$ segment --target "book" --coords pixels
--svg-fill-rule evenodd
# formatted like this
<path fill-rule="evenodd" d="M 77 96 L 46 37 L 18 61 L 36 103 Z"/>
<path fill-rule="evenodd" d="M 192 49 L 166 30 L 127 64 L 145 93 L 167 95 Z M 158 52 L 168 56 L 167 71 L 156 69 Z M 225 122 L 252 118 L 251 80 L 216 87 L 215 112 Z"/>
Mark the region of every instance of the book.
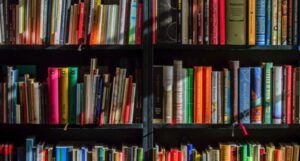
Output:
<path fill-rule="evenodd" d="M 210 31 L 209 36 L 210 34 L 210 38 L 209 38 L 211 46 L 212 45 L 218 45 L 219 43 L 219 20 L 218 22 L 219 16 L 219 4 L 218 0 L 210 0 L 210 11 L 209 15 L 210 15 L 209 19 Z"/>
<path fill-rule="evenodd" d="M 212 81 L 212 67 L 203 67 L 203 78 L 204 76 L 203 83 L 203 110 L 204 118 L 203 123 L 208 124 L 210 124 L 212 119 L 211 117 L 212 109 L 211 105 L 212 95 L 211 87 Z"/>
<path fill-rule="evenodd" d="M 224 87 L 223 89 L 224 99 L 223 103 L 224 101 L 224 124 L 228 124 L 232 123 L 232 115 L 231 94 L 231 72 L 226 68 L 224 68 L 223 71 L 223 83 Z"/>
<path fill-rule="evenodd" d="M 226 1 L 224 0 L 220 0 L 219 3 L 219 23 L 220 39 L 220 45 L 225 45 L 226 41 L 226 27 L 225 22 L 226 24 Z"/>
<path fill-rule="evenodd" d="M 153 84 L 154 97 L 153 104 L 154 102 L 153 115 L 153 123 L 162 123 L 162 118 L 163 111 L 162 113 L 163 107 L 162 109 L 163 105 L 162 102 L 164 101 L 160 100 L 163 98 L 163 68 L 162 66 L 158 66 L 153 68 L 153 75 L 154 79 Z"/>
<path fill-rule="evenodd" d="M 173 101 L 172 97 L 173 87 L 173 67 L 171 66 L 164 66 L 163 69 L 163 104 L 164 112 L 163 110 L 164 116 L 164 122 L 167 123 L 172 123 L 172 109 Z"/>
<path fill-rule="evenodd" d="M 233 121 L 236 122 L 237 122 L 239 118 L 238 119 L 238 115 L 239 93 L 239 71 L 238 73 L 239 67 L 239 61 L 230 61 L 229 64 L 230 70 L 232 71 L 231 78 L 231 88 L 232 86 L 231 98 L 233 113 Z"/>
<path fill-rule="evenodd" d="M 59 86 L 59 72 L 58 68 L 48 68 L 48 82 L 49 100 L 49 124 L 59 124 L 59 120 L 60 116 L 59 115 Z"/>
<path fill-rule="evenodd" d="M 68 98 L 69 92 L 69 72 L 68 68 L 59 68 L 59 98 L 60 116 L 60 122 L 61 124 L 65 124 L 68 123 L 69 113 L 69 96 Z"/>
<path fill-rule="evenodd" d="M 250 68 L 246 67 L 241 67 L 239 70 L 239 121 L 244 124 L 249 124 L 250 122 L 250 79 L 251 77 L 250 72 Z"/>
<path fill-rule="evenodd" d="M 282 122 L 282 67 L 280 66 L 273 66 L 272 73 L 273 80 L 272 91 L 272 99 L 273 103 L 272 114 L 272 123 L 277 124 L 281 124 Z"/>
<path fill-rule="evenodd" d="M 203 67 L 199 66 L 198 67 L 194 67 L 194 123 L 198 123 L 199 124 L 203 123 L 204 114 L 203 113 Z"/>
<path fill-rule="evenodd" d="M 271 43 L 273 45 L 277 45 L 277 41 L 278 37 L 277 38 L 278 32 L 278 0 L 273 0 L 271 1 L 272 3 L 272 20 L 271 18 L 272 25 L 271 36 L 272 34 Z"/>
<path fill-rule="evenodd" d="M 76 101 L 77 99 L 76 94 L 76 90 L 78 78 L 78 68 L 76 67 L 69 67 L 68 70 L 68 78 L 69 82 L 68 84 L 69 88 L 68 93 L 69 101 L 69 118 L 68 122 L 71 124 L 75 124 L 76 120 Z"/>
<path fill-rule="evenodd" d="M 253 67 L 251 70 L 251 102 L 250 119 L 251 123 L 256 123 L 261 124 L 262 122 L 263 111 L 262 106 L 262 86 L 261 88 L 262 82 L 262 71 L 261 67 Z"/>
<path fill-rule="evenodd" d="M 264 118 L 263 120 L 264 124 L 271 124 L 271 115 L 272 99 L 272 71 L 273 63 L 269 62 L 263 64 L 263 89 L 264 91 L 263 104 L 264 110 L 263 108 Z"/>
<path fill-rule="evenodd" d="M 256 39 L 255 41 L 256 36 L 255 38 L 256 24 L 256 0 L 249 0 L 248 3 L 248 45 L 255 45 Z"/>

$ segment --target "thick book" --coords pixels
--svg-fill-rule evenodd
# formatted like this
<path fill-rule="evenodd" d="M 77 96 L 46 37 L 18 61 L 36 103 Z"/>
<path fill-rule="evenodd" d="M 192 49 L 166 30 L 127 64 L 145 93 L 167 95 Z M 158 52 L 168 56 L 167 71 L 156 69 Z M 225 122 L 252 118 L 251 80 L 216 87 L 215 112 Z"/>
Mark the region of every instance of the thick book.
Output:
<path fill-rule="evenodd" d="M 154 106 L 153 111 L 153 123 L 162 123 L 162 116 L 163 98 L 163 67 L 161 66 L 156 66 L 154 67 L 153 68 L 153 90 L 154 94 L 153 103 Z"/>
<path fill-rule="evenodd" d="M 262 106 L 262 71 L 261 67 L 253 67 L 251 70 L 251 101 L 250 118 L 251 123 L 257 124 L 261 124 L 262 122 L 263 111 Z"/>
<path fill-rule="evenodd" d="M 250 68 L 248 67 L 241 67 L 239 70 L 239 119 L 240 123 L 247 124 L 251 123 L 250 122 L 250 77 L 251 79 Z"/>
<path fill-rule="evenodd" d="M 193 116 L 194 110 L 193 112 L 194 106 L 194 94 L 193 96 L 194 92 L 194 72 L 193 68 L 188 68 L 187 71 L 187 92 L 186 90 L 187 94 L 187 105 L 186 109 L 187 108 L 186 112 L 187 116 L 187 123 L 193 123 L 194 118 Z"/>
<path fill-rule="evenodd" d="M 177 17 L 177 12 L 176 1 L 168 0 L 158 0 L 157 3 L 158 13 L 157 18 L 158 27 L 157 32 L 157 42 L 160 43 L 176 43 L 177 41 L 177 21 L 176 23 Z"/>
<path fill-rule="evenodd" d="M 248 0 L 248 45 L 255 45 L 255 40 L 256 42 L 255 38 L 256 30 L 256 0 Z"/>
<path fill-rule="evenodd" d="M 48 83 L 49 101 L 49 124 L 59 124 L 59 72 L 58 68 L 48 68 Z"/>
<path fill-rule="evenodd" d="M 286 124 L 291 124 L 292 122 L 292 94 L 293 96 L 292 89 L 292 85 L 293 87 L 292 80 L 292 73 L 293 69 L 292 66 L 288 65 L 286 65 L 285 67 L 284 65 L 284 70 L 285 76 L 283 81 L 284 81 L 286 91 L 287 92 L 283 93 L 286 101 L 285 102 L 286 114 L 286 118 L 285 120 Z"/>
<path fill-rule="evenodd" d="M 225 42 L 229 45 L 245 45 L 246 43 L 246 0 L 229 0 L 227 4 L 226 2 L 226 35 L 227 41 Z"/>
<path fill-rule="evenodd" d="M 69 85 L 68 95 L 69 99 L 69 118 L 68 122 L 71 124 L 75 124 L 76 120 L 76 89 L 78 78 L 78 68 L 76 67 L 69 67 L 69 73 L 68 71 L 69 77 L 68 75 Z"/>
<path fill-rule="evenodd" d="M 213 45 L 218 45 L 219 43 L 219 1 L 217 0 L 210 0 L 210 15 L 209 19 L 210 19 L 209 23 L 210 27 L 210 34 L 209 32 L 210 38 L 210 44 Z"/>
<path fill-rule="evenodd" d="M 211 97 L 212 90 L 211 92 L 212 76 L 212 67 L 203 67 L 203 100 L 203 117 L 204 115 L 203 123 L 208 124 L 212 123 L 211 122 L 211 115 L 212 111 L 211 106 Z"/>
<path fill-rule="evenodd" d="M 173 89 L 173 66 L 164 66 L 163 69 L 163 110 L 164 122 L 167 123 L 172 123 L 172 111 L 173 101 L 172 97 Z"/>
<path fill-rule="evenodd" d="M 282 122 L 282 67 L 280 66 L 274 66 L 272 70 L 272 77 L 273 81 L 272 88 L 272 105 L 273 103 L 272 110 L 272 123 L 275 124 L 281 124 Z"/>
<path fill-rule="evenodd" d="M 267 62 L 265 64 L 264 62 L 262 66 L 263 68 L 263 104 L 263 117 L 264 115 L 263 122 L 265 124 L 270 124 L 271 122 L 271 116 L 272 98 L 272 71 L 273 63 Z"/>
<path fill-rule="evenodd" d="M 239 65 L 239 61 L 231 61 L 230 60 L 229 65 L 231 72 L 231 86 L 232 90 L 231 95 L 231 99 L 233 118 L 233 122 L 238 122 L 238 116 L 239 98 Z"/>
<path fill-rule="evenodd" d="M 175 117 L 174 123 L 183 123 L 183 118 L 182 109 L 183 111 L 182 102 L 182 96 L 183 98 L 182 91 L 182 81 L 183 83 L 182 76 L 182 61 L 178 60 L 175 60 L 174 63 L 174 92 L 173 101 L 174 99 L 173 106 L 173 113 Z"/>
<path fill-rule="evenodd" d="M 256 3 L 256 36 L 255 41 L 256 39 L 256 45 L 265 45 L 266 43 L 266 10 L 266 1 L 268 0 L 257 0 Z"/>
<path fill-rule="evenodd" d="M 220 45 L 225 45 L 226 41 L 226 0 L 219 0 L 219 29 Z"/>
<path fill-rule="evenodd" d="M 69 72 L 68 68 L 59 68 L 59 98 L 60 116 L 60 122 L 61 124 L 65 124 L 68 123 L 69 107 Z"/>
<path fill-rule="evenodd" d="M 203 67 L 199 66 L 195 66 L 194 69 L 194 123 L 199 124 L 203 123 L 204 114 L 203 113 Z"/>

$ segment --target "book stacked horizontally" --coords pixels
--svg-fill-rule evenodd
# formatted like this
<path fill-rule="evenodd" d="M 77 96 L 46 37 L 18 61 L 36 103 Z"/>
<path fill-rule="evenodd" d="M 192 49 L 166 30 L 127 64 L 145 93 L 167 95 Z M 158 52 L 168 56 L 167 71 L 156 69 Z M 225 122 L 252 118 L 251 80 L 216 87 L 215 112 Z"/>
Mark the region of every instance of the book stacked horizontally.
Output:
<path fill-rule="evenodd" d="M 154 66 L 154 115 L 153 119 L 154 123 L 175 123 L 216 124 L 230 124 L 236 122 L 247 124 L 299 124 L 300 112 L 300 96 L 299 92 L 300 82 L 300 68 L 289 65 L 277 66 L 273 66 L 273 62 L 264 62 L 261 66 L 249 67 L 240 67 L 239 61 L 230 61 L 229 67 L 219 71 L 213 71 L 213 66 L 195 66 L 192 68 L 183 68 L 182 61 L 176 59 L 173 66 Z"/>
<path fill-rule="evenodd" d="M 106 44 L 141 44 L 142 18 L 142 10 L 143 6 L 141 0 L 85 0 L 81 1 L 67 0 L 20 0 L 16 1 L 6 0 L 0 0 L 0 44 L 13 44 L 40 45 L 44 44 L 51 45 L 68 45 L 85 44 L 89 45 Z"/>
<path fill-rule="evenodd" d="M 218 148 L 214 148 L 208 145 L 209 148 L 200 151 L 195 147 L 191 144 L 183 145 L 179 148 L 173 148 L 169 150 L 158 146 L 154 147 L 153 152 L 153 161 L 188 161 L 192 160 L 201 161 L 211 161 L 209 160 L 218 161 L 231 161 L 235 160 L 242 161 L 299 161 L 299 145 L 295 143 L 288 144 L 286 143 L 280 143 L 279 146 L 276 146 L 272 143 L 264 145 L 259 143 L 236 144 L 234 143 L 225 144 L 221 143 Z"/>
<path fill-rule="evenodd" d="M 139 68 L 131 72 L 125 68 L 116 67 L 115 73 L 110 73 L 108 67 L 103 66 L 97 67 L 97 59 L 91 59 L 91 65 L 89 69 L 82 67 L 49 67 L 47 82 L 40 82 L 26 74 L 22 76 L 18 74 L 19 70 L 12 67 L 7 67 L 7 73 L 5 81 L 0 84 L 0 96 L 1 100 L 0 107 L 0 113 L 1 123 L 6 124 L 78 124 L 76 125 L 93 124 L 99 125 L 106 124 L 126 124 L 137 123 L 141 121 L 141 83 L 140 78 L 141 74 Z"/>
<path fill-rule="evenodd" d="M 298 19 L 299 12 L 298 10 L 299 0 L 179 0 L 175 1 L 171 0 L 152 0 L 152 13 L 153 21 L 152 23 L 153 35 L 152 39 L 154 43 L 174 43 L 200 45 L 275 45 L 298 45 L 299 34 Z"/>

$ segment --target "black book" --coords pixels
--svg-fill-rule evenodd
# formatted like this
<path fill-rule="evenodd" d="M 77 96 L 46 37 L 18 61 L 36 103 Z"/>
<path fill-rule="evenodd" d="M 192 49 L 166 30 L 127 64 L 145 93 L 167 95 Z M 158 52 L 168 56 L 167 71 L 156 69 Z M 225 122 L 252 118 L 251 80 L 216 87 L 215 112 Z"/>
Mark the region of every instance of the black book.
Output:
<path fill-rule="evenodd" d="M 153 68 L 153 90 L 154 94 L 153 103 L 154 107 L 153 116 L 153 123 L 161 123 L 162 119 L 162 115 L 163 97 L 163 70 L 162 66 L 157 66 Z"/>

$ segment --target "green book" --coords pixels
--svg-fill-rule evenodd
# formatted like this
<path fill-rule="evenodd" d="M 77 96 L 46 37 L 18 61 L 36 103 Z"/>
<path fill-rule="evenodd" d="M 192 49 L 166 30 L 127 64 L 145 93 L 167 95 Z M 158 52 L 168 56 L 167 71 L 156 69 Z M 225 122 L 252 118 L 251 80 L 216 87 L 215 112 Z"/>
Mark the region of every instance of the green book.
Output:
<path fill-rule="evenodd" d="M 143 148 L 138 148 L 137 151 L 137 161 L 143 161 Z"/>
<path fill-rule="evenodd" d="M 271 77 L 272 71 L 273 63 L 263 63 L 263 88 L 264 88 L 263 92 L 264 96 L 263 99 L 264 115 L 263 113 L 264 118 L 263 120 L 264 124 L 270 124 L 271 122 L 271 113 L 272 91 L 271 92 L 272 86 L 272 75 Z"/>
<path fill-rule="evenodd" d="M 100 147 L 98 153 L 98 158 L 99 156 L 98 161 L 105 161 L 105 151 L 104 147 Z"/>
<path fill-rule="evenodd" d="M 76 67 L 69 67 L 69 99 L 69 123 L 71 124 L 75 124 L 76 122 L 76 89 L 78 78 L 78 68 Z"/>
<path fill-rule="evenodd" d="M 187 96 L 186 105 L 186 113 L 187 123 L 193 123 L 193 91 L 194 93 L 193 88 L 194 82 L 193 84 L 194 78 L 194 73 L 193 68 L 187 68 L 187 85 L 186 92 Z"/>
<path fill-rule="evenodd" d="M 226 39 L 228 45 L 246 45 L 246 5 L 247 1 L 245 0 L 230 0 L 226 1 Z"/>
<path fill-rule="evenodd" d="M 254 147 L 254 145 L 252 144 L 248 144 L 248 161 L 253 161 Z"/>
<path fill-rule="evenodd" d="M 241 159 L 242 157 L 241 161 L 247 161 L 248 159 L 248 149 L 247 144 L 243 144 L 241 148 Z"/>

